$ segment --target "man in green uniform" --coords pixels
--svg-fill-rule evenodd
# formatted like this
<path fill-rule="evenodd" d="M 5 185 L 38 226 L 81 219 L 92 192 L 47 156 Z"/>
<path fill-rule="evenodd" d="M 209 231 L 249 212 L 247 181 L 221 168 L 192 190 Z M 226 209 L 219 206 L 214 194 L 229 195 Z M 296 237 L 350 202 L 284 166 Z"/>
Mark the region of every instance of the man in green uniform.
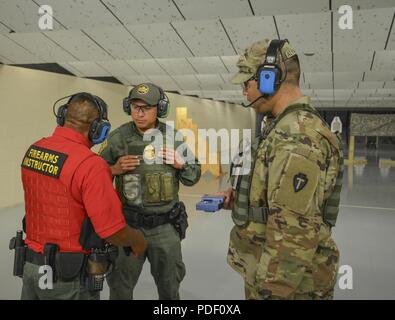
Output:
<path fill-rule="evenodd" d="M 181 241 L 184 236 L 187 225 L 185 207 L 178 197 L 179 182 L 187 186 L 191 186 L 198 182 L 201 172 L 200 167 L 195 158 L 185 146 L 184 152 L 177 152 L 184 141 L 178 141 L 175 129 L 157 120 L 166 116 L 169 108 L 169 100 L 161 88 L 151 83 L 143 83 L 133 88 L 128 97 L 124 101 L 124 111 L 131 116 L 133 121 L 124 124 L 112 132 L 102 148 L 100 154 L 109 164 L 116 183 L 116 187 L 122 201 L 124 214 L 128 224 L 142 231 L 149 243 L 144 256 L 139 257 L 129 256 L 121 249 L 117 263 L 117 269 L 107 278 L 110 289 L 110 299 L 133 299 L 133 290 L 137 282 L 144 263 L 147 257 L 151 265 L 151 273 L 158 288 L 159 300 L 179 299 L 179 286 L 185 275 L 185 267 L 182 260 L 181 247 Z M 158 151 L 158 143 L 160 136 L 163 140 L 163 144 L 159 142 L 162 148 Z M 188 161 L 185 160 L 186 152 L 188 153 Z"/>
<path fill-rule="evenodd" d="M 232 217 L 235 225 L 231 232 L 228 256 L 228 263 L 244 277 L 246 299 L 332 299 L 338 271 L 339 253 L 336 245 L 331 236 L 331 229 L 335 224 L 339 207 L 343 161 L 340 141 L 310 104 L 308 97 L 303 96 L 299 87 L 300 67 L 296 53 L 287 41 L 275 40 L 264 40 L 253 44 L 241 55 L 237 64 L 239 71 L 231 81 L 235 84 L 243 84 L 243 94 L 258 113 L 270 113 L 273 117 L 265 128 L 263 134 L 251 148 L 252 161 L 250 174 L 237 176 L 233 170 L 232 183 L 233 188 L 225 192 L 225 208 L 232 209 Z"/>

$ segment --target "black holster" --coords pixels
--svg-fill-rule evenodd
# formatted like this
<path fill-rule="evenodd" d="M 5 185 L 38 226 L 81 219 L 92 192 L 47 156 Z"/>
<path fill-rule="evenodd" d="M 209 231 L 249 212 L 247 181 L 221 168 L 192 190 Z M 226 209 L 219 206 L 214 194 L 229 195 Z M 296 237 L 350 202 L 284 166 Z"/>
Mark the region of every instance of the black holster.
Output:
<path fill-rule="evenodd" d="M 188 217 L 185 206 L 183 202 L 178 202 L 169 213 L 170 224 L 171 222 L 179 234 L 181 240 L 183 240 L 184 239 L 186 235 L 186 231 L 188 227 Z"/>
<path fill-rule="evenodd" d="M 14 257 L 13 275 L 15 276 L 22 277 L 23 275 L 24 266 L 26 261 L 26 247 L 25 243 L 23 239 L 23 232 L 24 231 L 18 230 L 15 237 L 14 237 L 10 240 L 9 247 L 10 250 L 15 250 Z"/>
<path fill-rule="evenodd" d="M 118 255 L 118 248 L 114 246 L 107 244 L 104 239 L 100 238 L 98 234 L 95 231 L 92 223 L 89 218 L 86 218 L 83 223 L 80 236 L 80 243 L 83 249 L 91 251 L 91 253 L 85 256 L 86 258 L 84 262 L 83 279 L 87 289 L 90 291 L 101 291 L 103 288 L 103 283 L 105 278 L 114 268 L 116 259 Z"/>
<path fill-rule="evenodd" d="M 86 263 L 85 274 L 86 272 L 85 283 L 88 291 L 100 291 L 103 289 L 103 285 L 105 277 L 109 275 L 113 270 L 115 265 L 115 261 L 118 255 L 118 248 L 111 245 L 109 245 L 104 248 L 100 249 L 92 249 L 92 253 L 88 255 Z"/>
<path fill-rule="evenodd" d="M 68 252 L 63 252 L 61 253 L 57 253 L 55 260 L 55 266 L 56 272 L 57 278 L 61 281 L 66 282 L 70 282 L 74 280 L 78 276 L 80 276 L 83 272 L 86 261 L 86 254 L 82 253 Z"/>
<path fill-rule="evenodd" d="M 59 246 L 56 244 L 51 243 L 47 243 L 45 244 L 44 245 L 44 264 L 49 266 L 52 268 L 53 274 L 53 282 L 55 283 L 58 279 L 56 262 L 57 254 L 58 256 Z"/>

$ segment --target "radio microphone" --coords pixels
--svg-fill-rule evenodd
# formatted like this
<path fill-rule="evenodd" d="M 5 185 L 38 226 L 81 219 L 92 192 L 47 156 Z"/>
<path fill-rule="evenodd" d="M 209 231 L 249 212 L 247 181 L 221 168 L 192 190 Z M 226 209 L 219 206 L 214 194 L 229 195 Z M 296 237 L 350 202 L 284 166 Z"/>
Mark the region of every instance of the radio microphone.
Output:
<path fill-rule="evenodd" d="M 246 105 L 243 103 L 240 104 L 245 108 L 251 107 L 254 103 L 263 98 L 266 98 L 270 95 L 262 95 L 260 96 L 252 102 L 250 104 Z"/>

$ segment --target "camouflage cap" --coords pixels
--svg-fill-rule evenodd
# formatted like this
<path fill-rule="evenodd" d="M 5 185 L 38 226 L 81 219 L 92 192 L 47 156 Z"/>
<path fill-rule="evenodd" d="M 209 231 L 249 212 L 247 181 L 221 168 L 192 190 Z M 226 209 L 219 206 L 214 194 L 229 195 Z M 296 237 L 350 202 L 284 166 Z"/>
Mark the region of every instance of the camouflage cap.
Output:
<path fill-rule="evenodd" d="M 237 67 L 239 68 L 239 72 L 235 76 L 231 78 L 230 82 L 234 84 L 241 84 L 248 80 L 255 75 L 259 66 L 264 62 L 266 54 L 267 48 L 269 47 L 271 40 L 269 39 L 265 39 L 254 43 L 251 46 L 245 49 L 243 54 L 241 54 L 237 63 Z M 281 51 L 284 58 L 286 60 L 297 54 L 287 41 L 283 46 Z"/>
<path fill-rule="evenodd" d="M 134 87 L 131 91 L 129 95 L 129 99 L 132 100 L 138 99 L 142 100 L 151 106 L 157 105 L 162 95 L 160 89 L 155 85 L 151 83 L 143 83 Z"/>

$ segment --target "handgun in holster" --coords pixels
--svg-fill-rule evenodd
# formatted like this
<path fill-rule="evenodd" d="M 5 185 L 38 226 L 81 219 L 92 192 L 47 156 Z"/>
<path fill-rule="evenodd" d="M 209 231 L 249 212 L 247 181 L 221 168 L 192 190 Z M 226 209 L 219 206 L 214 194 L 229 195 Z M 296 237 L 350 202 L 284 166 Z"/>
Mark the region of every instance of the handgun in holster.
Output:
<path fill-rule="evenodd" d="M 51 267 L 53 276 L 53 282 L 55 283 L 57 280 L 56 259 L 59 250 L 59 246 L 56 244 L 51 243 L 48 243 L 44 244 L 44 253 L 43 251 L 44 259 L 44 264 Z"/>
<path fill-rule="evenodd" d="M 105 277 L 111 273 L 115 266 L 115 262 L 118 256 L 118 248 L 105 242 L 95 231 L 91 220 L 87 217 L 83 223 L 80 235 L 80 243 L 83 249 L 91 252 L 87 256 L 85 271 L 84 273 L 86 286 L 89 291 L 102 291 Z"/>
<path fill-rule="evenodd" d="M 23 272 L 26 259 L 26 246 L 23 237 L 23 230 L 19 230 L 16 232 L 16 236 L 11 239 L 9 245 L 9 249 L 11 250 L 15 250 L 14 257 L 13 275 L 19 277 L 23 277 Z"/>
<path fill-rule="evenodd" d="M 184 203 L 180 201 L 181 202 L 177 202 L 169 214 L 169 219 L 179 234 L 181 240 L 183 240 L 184 239 L 186 235 L 186 231 L 188 227 L 188 216 L 186 210 L 185 204 Z"/>
<path fill-rule="evenodd" d="M 118 255 L 118 247 L 110 245 L 106 245 L 105 248 L 96 248 L 92 249 L 92 252 L 88 255 L 86 271 L 87 274 L 86 283 L 88 291 L 100 291 L 103 289 L 103 285 L 105 277 L 109 275 L 113 270 L 115 265 L 115 261 Z"/>

